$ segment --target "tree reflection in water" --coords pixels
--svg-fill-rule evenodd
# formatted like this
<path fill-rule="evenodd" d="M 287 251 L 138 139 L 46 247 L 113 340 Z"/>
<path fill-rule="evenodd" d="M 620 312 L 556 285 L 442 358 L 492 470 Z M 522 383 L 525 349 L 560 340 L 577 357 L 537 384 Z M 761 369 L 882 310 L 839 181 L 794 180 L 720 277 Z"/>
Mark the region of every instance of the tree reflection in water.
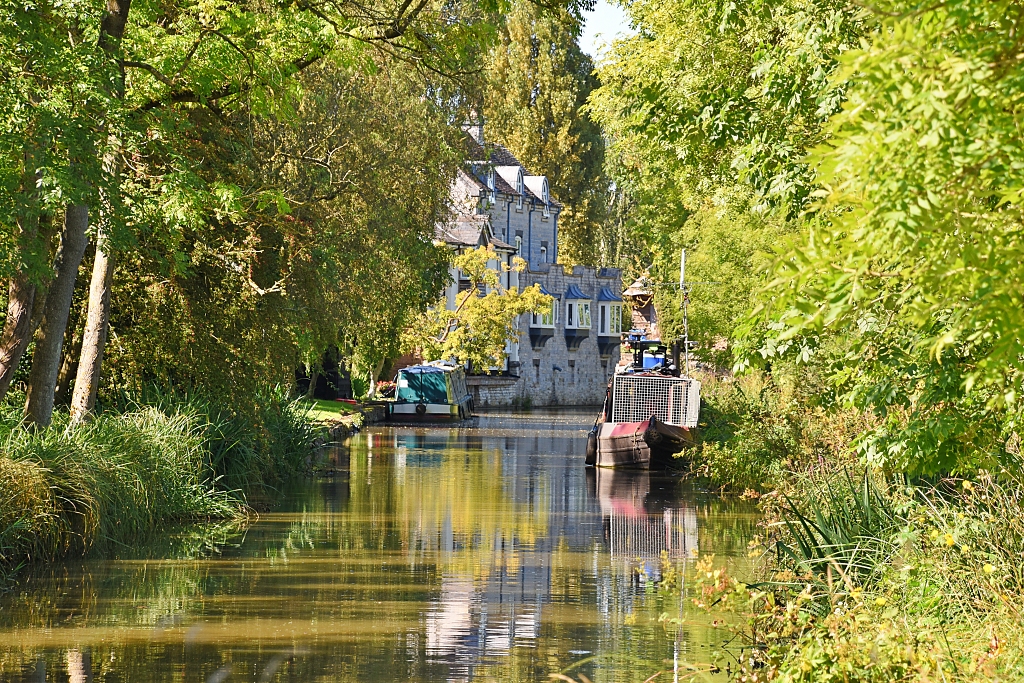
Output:
<path fill-rule="evenodd" d="M 158 681 L 306 680 L 410 681 L 539 680 L 585 659 L 575 670 L 598 682 L 641 680 L 674 658 L 706 662 L 709 648 L 723 637 L 678 600 L 649 589 L 658 575 L 661 551 L 685 561 L 694 549 L 715 553 L 740 572 L 755 520 L 751 507 L 689 490 L 677 481 L 646 472 L 587 471 L 582 464 L 589 413 L 534 413 L 483 417 L 473 426 L 454 429 L 376 427 L 356 436 L 334 454 L 339 471 L 333 476 L 297 484 L 276 512 L 265 514 L 243 531 L 228 531 L 215 542 L 170 542 L 166 538 L 106 557 L 36 570 L 13 592 L 0 599 L 0 677 L 4 680 L 60 680 Z M 677 634 L 657 619 L 663 612 L 686 615 Z M 174 537 L 187 539 L 198 530 L 182 530 Z"/>

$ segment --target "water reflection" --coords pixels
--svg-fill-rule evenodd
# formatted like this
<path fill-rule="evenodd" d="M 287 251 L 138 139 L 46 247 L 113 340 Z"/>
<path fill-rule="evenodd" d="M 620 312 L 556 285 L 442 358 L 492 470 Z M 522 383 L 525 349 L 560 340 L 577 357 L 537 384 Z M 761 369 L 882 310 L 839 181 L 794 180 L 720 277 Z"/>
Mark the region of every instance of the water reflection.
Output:
<path fill-rule="evenodd" d="M 289 493 L 283 506 L 224 543 L 154 543 L 111 558 L 36 570 L 18 590 L 0 599 L 0 677 L 4 680 L 93 680 L 128 681 L 201 680 L 535 681 L 586 658 L 577 670 L 598 682 L 642 680 L 679 654 L 697 661 L 719 636 L 697 615 L 688 615 L 679 633 L 667 633 L 658 618 L 662 612 L 681 613 L 685 605 L 647 590 L 646 581 L 658 575 L 661 553 L 683 560 L 700 548 L 741 563 L 754 520 L 749 508 L 688 490 L 675 481 L 644 472 L 588 471 L 582 465 L 588 414 L 535 413 L 486 417 L 469 428 L 371 428 L 334 453 L 336 475 L 306 483 Z"/>

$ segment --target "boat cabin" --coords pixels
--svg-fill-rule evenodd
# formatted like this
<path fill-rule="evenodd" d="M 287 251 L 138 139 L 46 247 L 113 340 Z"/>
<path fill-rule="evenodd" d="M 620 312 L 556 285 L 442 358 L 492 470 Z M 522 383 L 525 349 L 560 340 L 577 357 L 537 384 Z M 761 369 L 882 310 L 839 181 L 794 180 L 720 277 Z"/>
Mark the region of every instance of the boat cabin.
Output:
<path fill-rule="evenodd" d="M 399 421 L 442 421 L 467 419 L 472 417 L 472 399 L 467 387 L 464 367 L 441 362 L 432 362 L 403 368 L 396 376 L 396 398 L 388 407 L 388 419 Z"/>

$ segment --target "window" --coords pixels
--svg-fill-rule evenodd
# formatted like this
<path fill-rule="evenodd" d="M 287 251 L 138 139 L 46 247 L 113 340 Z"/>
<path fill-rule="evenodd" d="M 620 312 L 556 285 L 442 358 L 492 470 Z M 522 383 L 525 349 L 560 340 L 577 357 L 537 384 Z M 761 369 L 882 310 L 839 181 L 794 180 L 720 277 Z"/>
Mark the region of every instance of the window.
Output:
<path fill-rule="evenodd" d="M 582 302 L 578 304 L 577 317 L 577 327 L 583 329 L 589 329 L 591 326 L 591 321 L 590 302 Z"/>
<path fill-rule="evenodd" d="M 524 177 L 521 169 L 518 169 L 516 186 L 517 198 L 517 208 L 522 210 L 523 204 L 523 198 L 525 191 Z"/>
<path fill-rule="evenodd" d="M 622 308 L 621 304 L 606 303 L 599 304 L 599 334 L 602 336 L 618 336 L 622 330 Z"/>
<path fill-rule="evenodd" d="M 543 216 L 546 217 L 550 216 L 550 208 L 549 191 L 548 184 L 546 178 L 545 178 L 542 185 L 542 199 L 544 206 L 543 212 Z"/>
<path fill-rule="evenodd" d="M 555 323 L 555 313 L 557 302 L 552 302 L 552 305 L 542 314 L 541 319 L 541 324 L 545 326 L 549 326 L 553 327 Z"/>
<path fill-rule="evenodd" d="M 571 303 L 567 303 L 567 308 L 566 327 L 576 327 L 574 312 L 575 308 L 575 304 Z"/>
<path fill-rule="evenodd" d="M 547 263 L 547 246 L 541 246 L 540 251 L 540 257 L 541 263 Z"/>
<path fill-rule="evenodd" d="M 522 236 L 517 235 L 515 239 L 515 246 L 517 251 L 517 255 L 522 255 Z"/>
<path fill-rule="evenodd" d="M 540 314 L 534 313 L 532 316 L 532 327 L 554 327 L 556 320 L 556 315 L 558 304 L 557 299 L 554 300 L 549 308 Z"/>
<path fill-rule="evenodd" d="M 488 171 L 487 178 L 488 198 L 491 203 L 496 203 L 496 187 L 495 172 L 493 168 Z"/>

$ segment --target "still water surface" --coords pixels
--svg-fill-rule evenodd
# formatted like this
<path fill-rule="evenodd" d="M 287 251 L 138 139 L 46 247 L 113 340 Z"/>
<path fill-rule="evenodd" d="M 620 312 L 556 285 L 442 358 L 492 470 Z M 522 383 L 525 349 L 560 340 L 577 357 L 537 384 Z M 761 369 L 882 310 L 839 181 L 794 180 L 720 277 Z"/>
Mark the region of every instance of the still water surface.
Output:
<path fill-rule="evenodd" d="M 463 428 L 370 427 L 331 454 L 335 470 L 284 493 L 280 505 L 243 529 L 186 529 L 109 557 L 39 569 L 28 575 L 14 592 L 0 597 L 0 681 L 390 681 L 540 681 L 557 671 L 596 682 L 641 681 L 662 670 L 656 680 L 696 680 L 685 665 L 706 665 L 728 634 L 709 627 L 708 620 L 683 601 L 652 590 L 663 552 L 680 561 L 710 552 L 742 574 L 755 516 L 750 506 L 697 492 L 678 481 L 646 472 L 592 471 L 582 466 L 590 413 L 537 412 L 486 416 Z M 682 620 L 682 626 L 667 625 L 662 615 Z"/>

